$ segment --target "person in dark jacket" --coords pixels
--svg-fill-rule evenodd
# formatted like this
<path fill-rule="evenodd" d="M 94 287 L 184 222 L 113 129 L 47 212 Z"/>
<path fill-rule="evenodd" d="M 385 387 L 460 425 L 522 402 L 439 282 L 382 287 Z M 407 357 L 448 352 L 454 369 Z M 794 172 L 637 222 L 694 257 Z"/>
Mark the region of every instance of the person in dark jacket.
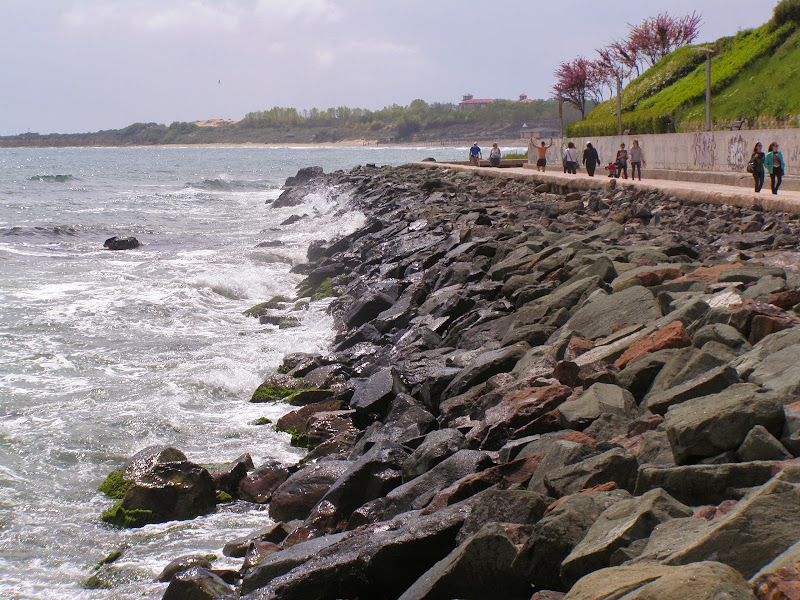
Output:
<path fill-rule="evenodd" d="M 759 193 L 760 192 L 764 183 L 765 179 L 764 161 L 765 155 L 762 150 L 762 144 L 758 141 L 754 146 L 750 161 L 753 165 L 752 170 L 752 174 L 754 179 L 755 187 L 754 192 Z"/>
<path fill-rule="evenodd" d="M 597 165 L 601 162 L 597 151 L 588 140 L 583 153 L 583 157 L 582 161 L 586 168 L 587 174 L 593 178 Z"/>

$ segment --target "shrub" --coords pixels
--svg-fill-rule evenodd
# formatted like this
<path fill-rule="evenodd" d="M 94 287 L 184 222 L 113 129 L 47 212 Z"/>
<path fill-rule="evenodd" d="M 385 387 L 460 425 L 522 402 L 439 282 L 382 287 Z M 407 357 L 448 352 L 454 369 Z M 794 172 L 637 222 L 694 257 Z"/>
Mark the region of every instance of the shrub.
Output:
<path fill-rule="evenodd" d="M 771 23 L 773 29 L 779 28 L 785 24 L 791 22 L 795 24 L 800 24 L 800 0 L 783 0 L 774 8 L 773 17 Z"/>

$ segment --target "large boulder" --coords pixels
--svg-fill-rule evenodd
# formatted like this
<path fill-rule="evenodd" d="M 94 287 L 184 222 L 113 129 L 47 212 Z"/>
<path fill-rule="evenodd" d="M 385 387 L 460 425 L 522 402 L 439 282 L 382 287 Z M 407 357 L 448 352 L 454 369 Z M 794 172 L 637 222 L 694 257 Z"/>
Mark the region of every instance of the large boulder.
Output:
<path fill-rule="evenodd" d="M 597 600 L 601 599 L 640 600 L 683 600 L 694 599 L 757 600 L 748 583 L 737 571 L 723 564 L 709 561 L 696 563 L 682 567 L 672 567 L 655 563 L 633 564 L 599 570 L 584 577 L 570 591 L 563 600 Z"/>
<path fill-rule="evenodd" d="M 647 324 L 662 317 L 661 309 L 651 290 L 641 286 L 634 286 L 616 293 L 607 295 L 595 295 L 570 318 L 567 327 L 585 337 L 592 339 L 608 335 L 619 325 Z"/>
<path fill-rule="evenodd" d="M 410 454 L 397 443 L 387 439 L 383 439 L 374 445 L 363 455 L 353 462 L 328 490 L 312 510 L 307 520 L 316 526 L 328 531 L 333 531 L 344 524 L 356 508 L 377 498 L 381 498 L 402 482 L 402 465 Z"/>
<path fill-rule="evenodd" d="M 208 513 L 214 510 L 216 505 L 216 490 L 212 477 L 206 469 L 187 460 L 156 462 L 159 457 L 151 455 L 151 457 L 129 463 L 123 471 L 124 475 L 131 478 L 132 483 L 125 493 L 121 501 L 102 515 L 102 520 L 115 525 L 125 527 L 137 527 L 150 523 L 191 519 Z"/>
<path fill-rule="evenodd" d="M 277 521 L 287 521 L 295 519 L 305 519 L 316 504 L 330 488 L 352 465 L 349 461 L 330 460 L 322 462 L 309 464 L 291 475 L 273 492 L 269 506 L 269 513 L 271 518 Z"/>
<path fill-rule="evenodd" d="M 480 472 L 492 466 L 492 461 L 486 453 L 481 451 L 462 449 L 438 464 L 425 473 L 393 489 L 378 501 L 381 505 L 379 512 L 384 520 L 389 519 L 403 512 L 421 509 L 427 506 L 437 493 L 462 478 L 472 474 Z"/>
<path fill-rule="evenodd" d="M 274 491 L 289 477 L 290 473 L 289 469 L 277 460 L 269 460 L 258 467 L 251 473 L 240 480 L 237 489 L 238 497 L 249 502 L 260 503 L 264 503 L 269 502 Z"/>
<path fill-rule="evenodd" d="M 639 469 L 635 491 L 638 496 L 655 488 L 662 488 L 672 496 L 682 502 L 691 506 L 720 503 L 728 500 L 741 498 L 744 489 L 762 485 L 768 481 L 780 467 L 779 463 L 764 461 L 754 461 L 745 463 L 701 464 L 680 466 L 643 466 Z"/>
<path fill-rule="evenodd" d="M 602 453 L 587 458 L 571 465 L 565 466 L 550 472 L 544 477 L 544 484 L 549 495 L 557 498 L 599 485 L 613 482 L 620 488 L 632 491 L 635 485 L 638 465 L 635 457 L 622 448 L 613 448 Z"/>
<path fill-rule="evenodd" d="M 693 398 L 718 393 L 741 381 L 735 369 L 729 365 L 721 365 L 701 374 L 694 378 L 655 394 L 649 395 L 642 404 L 653 413 L 663 414 L 672 406 Z"/>
<path fill-rule="evenodd" d="M 560 404 L 558 408 L 562 425 L 566 428 L 570 428 L 580 430 L 584 429 L 603 414 L 607 413 L 635 417 L 637 406 L 632 394 L 619 386 L 603 383 L 595 383 L 576 399 Z"/>
<path fill-rule="evenodd" d="M 519 573 L 532 585 L 540 589 L 563 590 L 569 589 L 560 580 L 561 562 L 585 536 L 588 530 L 605 510 L 617 503 L 631 498 L 631 494 L 623 490 L 616 490 L 579 493 L 563 498 L 548 511 L 534 526 L 533 531 L 519 553 L 514 565 L 515 571 Z"/>
<path fill-rule="evenodd" d="M 233 600 L 235 596 L 234 590 L 218 576 L 207 569 L 198 566 L 194 566 L 175 575 L 162 596 L 162 600 Z"/>
<path fill-rule="evenodd" d="M 422 443 L 416 448 L 403 465 L 403 476 L 405 482 L 423 474 L 464 447 L 466 443 L 464 435 L 456 429 L 447 428 L 428 433 Z"/>
<path fill-rule="evenodd" d="M 761 487 L 755 489 L 737 503 L 734 509 L 713 521 L 708 527 L 703 528 L 695 535 L 683 536 L 667 546 L 650 551 L 646 548 L 638 560 L 646 561 L 654 559 L 669 565 L 686 565 L 694 562 L 706 560 L 710 557 L 735 569 L 747 578 L 751 577 L 772 560 L 800 540 L 800 467 L 793 466 L 785 469 Z"/>
<path fill-rule="evenodd" d="M 591 527 L 584 538 L 561 563 L 561 580 L 570 585 L 588 573 L 613 565 L 614 553 L 638 540 L 646 539 L 657 525 L 673 518 L 690 516 L 694 513 L 691 508 L 677 501 L 661 489 L 656 489 L 648 492 L 641 496 L 618 502 L 604 511 Z"/>
<path fill-rule="evenodd" d="M 529 600 L 531 593 L 530 587 L 524 580 L 514 573 L 511 567 L 517 553 L 515 545 L 501 526 L 496 523 L 489 523 L 427 571 L 409 588 L 401 595 L 399 600 L 434 600 L 444 598 L 462 598 L 494 600 L 498 595 L 498 590 L 502 589 L 502 597 L 509 600 Z"/>
<path fill-rule="evenodd" d="M 530 347 L 526 342 L 519 342 L 513 345 L 481 353 L 452 380 L 443 393 L 443 398 L 449 398 L 460 394 L 472 387 L 484 382 L 494 375 L 511 371 L 519 360 L 523 357 Z"/>
<path fill-rule="evenodd" d="M 455 547 L 456 535 L 469 511 L 469 506 L 455 505 L 433 515 L 425 516 L 409 514 L 394 520 L 391 524 L 383 523 L 365 525 L 348 533 L 337 541 L 320 549 L 301 564 L 270 580 L 258 589 L 251 587 L 264 579 L 246 578 L 242 588 L 243 598 L 257 599 L 301 598 L 305 600 L 327 600 L 331 598 L 397 598 L 437 562 L 447 556 Z M 278 559 L 283 553 L 279 552 L 266 559 L 267 563 Z"/>
<path fill-rule="evenodd" d="M 740 446 L 751 429 L 757 425 L 762 425 L 775 436 L 780 436 L 784 421 L 783 406 L 777 398 L 760 393 L 760 388 L 752 384 L 737 384 L 720 393 L 692 399 L 670 407 L 665 416 L 665 425 L 677 464 L 685 464 L 699 458 L 714 456 L 729 450 L 735 450 Z"/>
<path fill-rule="evenodd" d="M 104 247 L 111 250 L 118 250 L 135 249 L 142 245 L 138 239 L 132 236 L 119 237 L 115 236 L 104 240 Z"/>

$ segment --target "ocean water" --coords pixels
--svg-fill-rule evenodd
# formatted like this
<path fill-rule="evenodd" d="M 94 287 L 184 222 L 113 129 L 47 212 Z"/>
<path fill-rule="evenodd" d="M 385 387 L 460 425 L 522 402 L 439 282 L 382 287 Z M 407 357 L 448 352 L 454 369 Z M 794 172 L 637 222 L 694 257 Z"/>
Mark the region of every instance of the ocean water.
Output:
<path fill-rule="evenodd" d="M 151 444 L 172 444 L 198 463 L 225 463 L 248 451 L 257 464 L 269 458 L 295 463 L 303 452 L 290 446 L 288 436 L 253 422 L 263 416 L 274 420 L 288 410 L 285 405 L 251 404 L 247 401 L 257 385 L 279 366 L 285 353 L 324 351 L 333 336 L 323 300 L 298 313 L 302 326 L 283 330 L 242 315 L 244 309 L 279 294 L 290 295 L 302 277 L 289 272 L 292 265 L 303 262 L 309 241 L 349 233 L 364 223 L 364 216 L 347 208 L 347 197 L 335 188 L 308 198 L 303 206 L 271 210 L 265 201 L 276 198 L 285 179 L 304 166 L 319 165 L 327 172 L 360 164 L 397 165 L 431 156 L 441 160 L 462 160 L 467 148 L 114 148 L 0 149 L 0 598 L 29 600 L 161 598 L 166 585 L 151 581 L 172 558 L 189 553 L 217 554 L 216 566 L 238 568 L 241 561 L 221 557 L 223 543 L 269 523 L 266 511 L 236 503 L 202 518 L 123 531 L 103 524 L 98 516 L 113 503 L 95 488 L 130 455 Z M 111 589 L 84 589 L 99 560 L 126 544 L 122 557 L 100 573 Z M 137 250 L 115 252 L 103 249 L 103 240 L 114 235 L 134 235 L 145 245 Z M 280 224 L 294 214 L 305 216 L 291 226 Z"/>

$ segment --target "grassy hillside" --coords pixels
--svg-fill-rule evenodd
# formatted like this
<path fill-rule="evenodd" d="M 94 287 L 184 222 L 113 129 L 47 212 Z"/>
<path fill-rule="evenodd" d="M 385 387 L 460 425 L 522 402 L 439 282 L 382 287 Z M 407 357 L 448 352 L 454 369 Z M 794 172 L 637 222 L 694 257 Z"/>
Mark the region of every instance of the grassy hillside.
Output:
<path fill-rule="evenodd" d="M 672 123 L 678 132 L 699 128 L 705 120 L 705 53 L 696 48 L 709 46 L 714 52 L 711 63 L 712 121 L 723 127 L 733 120 L 746 119 L 750 128 L 780 125 L 800 125 L 796 121 L 800 111 L 800 26 L 792 20 L 777 25 L 774 20 L 756 29 L 743 31 L 734 36 L 722 38 L 712 43 L 678 49 L 626 86 L 622 93 L 623 128 L 635 133 L 663 133 L 669 131 Z M 616 113 L 616 99 L 612 98 L 588 114 L 586 119 L 566 128 L 569 136 L 611 135 L 617 134 Z"/>

